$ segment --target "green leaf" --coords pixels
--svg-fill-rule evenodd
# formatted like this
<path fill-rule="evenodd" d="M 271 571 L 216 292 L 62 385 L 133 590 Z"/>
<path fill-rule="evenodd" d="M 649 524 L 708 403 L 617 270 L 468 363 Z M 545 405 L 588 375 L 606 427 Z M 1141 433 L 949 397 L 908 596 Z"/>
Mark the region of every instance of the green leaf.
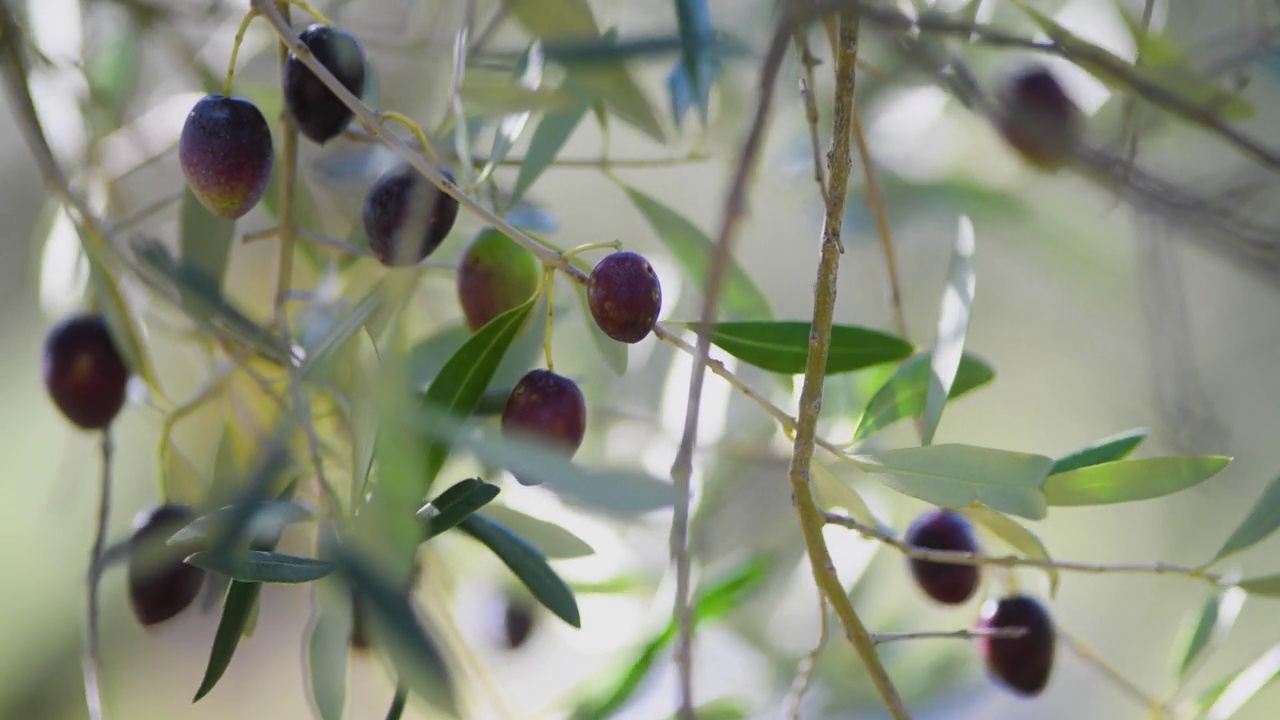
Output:
<path fill-rule="evenodd" d="M 208 496 L 209 484 L 206 478 L 200 475 L 190 460 L 171 442 L 170 446 L 164 456 L 164 466 L 161 473 L 162 495 L 165 500 L 195 506 Z"/>
<path fill-rule="evenodd" d="M 229 665 L 255 606 L 262 584 L 233 581 L 228 588 L 220 621 L 217 629 L 203 680 L 192 702 L 197 702 L 215 687 Z"/>
<path fill-rule="evenodd" d="M 399 679 L 421 697 L 453 717 L 457 712 L 457 703 L 449 669 L 435 641 L 419 621 L 406 588 L 398 589 L 385 578 L 385 573 L 371 565 L 363 555 L 341 543 L 334 543 L 334 559 L 341 573 L 354 586 L 356 602 L 364 611 L 361 618 L 369 618 L 373 637 L 378 646 L 386 651 Z"/>
<path fill-rule="evenodd" d="M 507 527 L 537 548 L 542 554 L 551 559 L 569 559 L 589 556 L 595 554 L 594 548 L 576 535 L 556 524 L 527 515 L 504 505 L 490 504 L 483 509 L 480 514 Z"/>
<path fill-rule="evenodd" d="M 507 155 L 523 131 L 530 117 L 530 111 L 525 111 L 504 115 L 499 122 L 493 141 L 490 157 L 474 181 L 478 185 L 484 182 Z M 516 69 L 516 82 L 519 87 L 528 91 L 539 91 L 543 77 L 544 58 L 540 41 L 536 41 L 524 52 Z M 563 101 L 571 108 L 576 105 L 576 100 L 567 94 Z"/>
<path fill-rule="evenodd" d="M 678 635 L 678 626 L 673 618 L 660 632 L 642 647 L 633 661 L 622 674 L 599 699 L 581 704 L 573 714 L 574 720 L 602 720 L 613 717 L 632 698 L 652 669 L 659 656 Z M 739 605 L 768 575 L 769 565 L 763 557 L 757 556 L 750 558 L 728 575 L 711 583 L 697 592 L 692 607 L 694 626 L 723 617 Z"/>
<path fill-rule="evenodd" d="M 974 230 L 970 218 L 961 215 L 938 321 L 935 349 L 931 354 L 931 372 L 927 392 L 921 432 L 923 445 L 931 444 L 956 377 L 963 352 L 976 285 L 973 257 L 975 250 Z"/>
<path fill-rule="evenodd" d="M 493 500 L 499 493 L 499 488 L 495 485 L 485 483 L 477 479 L 466 479 L 447 489 L 418 512 L 418 516 L 426 518 L 427 526 L 424 541 L 440 534 L 458 525 L 461 521 Z"/>
<path fill-rule="evenodd" d="M 675 122 L 679 124 L 690 104 L 698 109 L 699 118 L 705 127 L 708 119 L 709 97 L 712 83 L 718 68 L 713 50 L 714 44 L 714 33 L 707 0 L 675 0 L 678 33 L 681 41 L 681 58 L 667 80 L 672 91 L 672 109 Z"/>
<path fill-rule="evenodd" d="M 1174 670 L 1180 683 L 1184 682 L 1199 660 L 1205 656 L 1206 651 L 1223 642 L 1236 620 L 1248 594 L 1240 588 L 1234 587 L 1209 597 L 1197 612 L 1186 619 L 1179 633 L 1179 640 L 1175 643 Z"/>
<path fill-rule="evenodd" d="M 427 389 L 423 397 L 423 404 L 440 408 L 459 420 L 468 417 L 478 404 L 512 342 L 524 327 L 539 297 L 534 297 L 524 304 L 502 313 L 472 335 L 446 363 Z M 449 444 L 437 440 L 430 443 L 426 451 L 426 466 L 423 472 L 424 494 L 440 471 L 450 452 Z"/>
<path fill-rule="evenodd" d="M 1245 579 L 1237 585 L 1250 594 L 1271 597 L 1280 597 L 1280 574 Z"/>
<path fill-rule="evenodd" d="M 1218 456 L 1201 456 L 1197 457 L 1168 457 L 1108 462 L 1050 476 L 1044 483 L 1045 497 L 1050 505 L 1063 506 L 1101 505 L 1145 500 L 1169 495 L 1198 484 L 1217 474 L 1229 464 L 1231 458 Z"/>
<path fill-rule="evenodd" d="M 674 491 L 670 483 L 658 480 L 645 473 L 626 469 L 598 470 L 579 467 L 557 450 L 530 440 L 483 431 L 459 432 L 458 426 L 437 414 L 419 424 L 422 431 L 437 438 L 449 438 L 455 448 L 471 453 L 483 462 L 518 474 L 535 483 L 542 483 L 568 501 L 604 512 L 627 516 L 670 507 L 674 500 Z"/>
<path fill-rule="evenodd" d="M 1059 474 L 1098 464 L 1120 460 L 1128 456 L 1146 439 L 1149 431 L 1145 428 L 1135 428 L 1100 440 L 1090 445 L 1062 456 L 1056 460 L 1050 474 Z"/>
<path fill-rule="evenodd" d="M 510 0 L 506 6 L 512 17 L 532 35 L 545 40 L 552 40 L 566 38 L 594 37 L 599 35 L 599 29 L 589 4 L 586 0 Z"/>
<path fill-rule="evenodd" d="M 1158 107 L 1171 111 L 1189 121 L 1206 127 L 1222 121 L 1235 122 L 1251 119 L 1256 113 L 1256 109 L 1236 93 L 1226 90 L 1195 72 L 1190 65 L 1169 67 L 1141 65 L 1136 66 L 1101 47 L 1080 38 L 1064 28 L 1052 19 L 1031 7 L 1022 0 L 1015 0 L 1014 4 L 1024 11 L 1072 62 L 1088 72 L 1111 89 L 1123 93 L 1135 93 Z"/>
<path fill-rule="evenodd" d="M 666 143 L 665 131 L 651 100 L 637 82 L 624 61 L 602 58 L 592 62 L 576 62 L 568 66 L 565 83 L 566 87 L 584 96 L 602 100 L 611 112 L 658 143 Z M 611 30 L 599 37 L 599 43 L 607 48 L 618 46 L 617 30 Z"/>
<path fill-rule="evenodd" d="M 582 317 L 593 346 L 609 368 L 618 376 L 624 376 L 627 369 L 629 356 L 627 344 L 618 342 L 605 334 L 594 320 L 590 310 L 588 296 L 585 286 L 575 283 L 575 290 L 579 298 Z"/>
<path fill-rule="evenodd" d="M 254 550 L 248 550 L 242 558 L 231 554 L 206 551 L 197 552 L 185 559 L 186 563 L 210 572 L 221 574 L 242 582 L 295 584 L 311 582 L 333 573 L 334 567 L 332 563 L 322 560 L 279 553 Z"/>
<path fill-rule="evenodd" d="M 640 212 L 689 280 L 701 291 L 705 292 L 714 246 L 712 239 L 684 216 L 645 193 L 620 183 L 621 187 Z M 730 319 L 770 319 L 772 315 L 768 299 L 736 261 L 730 259 L 720 297 L 721 316 Z"/>
<path fill-rule="evenodd" d="M 342 348 L 358 333 L 365 328 L 365 325 L 385 300 L 386 296 L 382 285 L 378 285 L 347 312 L 331 324 L 323 335 L 314 341 L 306 344 L 306 354 L 296 373 L 302 378 L 309 378 L 315 370 Z"/>
<path fill-rule="evenodd" d="M 314 608 L 306 642 L 307 679 L 308 693 L 315 713 L 320 720 L 342 720 L 346 708 L 348 676 L 347 660 L 350 652 L 349 646 L 353 625 L 353 615 L 349 600 L 342 601 L 342 591 L 348 591 L 346 583 L 326 581 L 315 586 Z"/>
<path fill-rule="evenodd" d="M 274 499 L 252 502 L 242 505 L 227 505 L 200 516 L 178 531 L 166 541 L 170 545 L 208 542 L 222 538 L 236 521 L 244 523 L 240 532 L 256 538 L 272 537 L 282 531 L 286 525 L 308 521 L 314 517 L 313 512 L 295 501 Z M 244 513 L 243 519 L 236 516 L 240 513 Z"/>
<path fill-rule="evenodd" d="M 535 128 L 512 190 L 510 202 L 514 204 L 524 197 L 527 191 L 554 161 L 574 131 L 585 116 L 591 104 L 589 99 L 578 98 L 574 106 L 566 110 L 544 114 Z"/>
<path fill-rule="evenodd" d="M 1008 516 L 981 505 L 969 505 L 957 511 L 984 527 L 1027 558 L 1049 562 L 1051 558 L 1046 548 L 1038 536 L 1022 525 Z M 1060 582 L 1059 571 L 1053 567 L 1044 567 L 1050 586 L 1050 597 L 1056 597 Z"/>
<path fill-rule="evenodd" d="M 461 521 L 459 528 L 485 545 L 502 561 L 543 605 L 571 626 L 577 628 L 581 626 L 580 614 L 573 592 L 548 564 L 545 556 L 525 540 L 494 520 L 474 513 Z"/>
<path fill-rule="evenodd" d="M 713 323 L 710 328 L 712 343 L 744 362 L 769 371 L 784 374 L 803 374 L 807 363 L 811 323 L 803 321 L 741 321 Z M 826 368 L 827 375 L 848 372 L 901 359 L 910 355 L 913 349 L 909 343 L 895 336 L 859 326 L 832 325 L 831 342 Z M 697 323 L 672 323 L 698 331 Z"/>
<path fill-rule="evenodd" d="M 1214 686 L 1200 697 L 1197 704 L 1202 710 L 1195 716 L 1206 720 L 1226 720 L 1232 717 L 1261 690 L 1280 676 L 1280 643 L 1271 648 L 1251 664 Z"/>
<path fill-rule="evenodd" d="M 741 702 L 728 698 L 722 698 L 697 706 L 694 715 L 699 720 L 742 720 L 752 715 Z M 670 715 L 667 720 L 676 720 L 679 715 Z"/>
<path fill-rule="evenodd" d="M 1259 499 L 1253 506 L 1249 514 L 1241 523 L 1216 554 L 1210 563 L 1215 563 L 1230 555 L 1241 551 L 1261 541 L 1280 528 L 1280 476 L 1272 480 Z"/>
<path fill-rule="evenodd" d="M 160 397 L 164 397 L 155 368 L 142 340 L 143 332 L 131 312 L 115 279 L 105 268 L 97 257 L 91 251 L 88 255 L 91 269 L 90 277 L 96 292 L 97 306 L 110 328 L 113 341 L 132 372 L 142 379 L 151 391 Z"/>
<path fill-rule="evenodd" d="M 1053 461 L 1044 456 L 957 444 L 944 444 L 885 451 L 873 454 L 850 456 L 863 470 L 876 476 L 889 486 L 903 493 L 945 508 L 958 509 L 979 501 L 995 510 L 1033 520 L 1043 519 L 1047 515 L 1046 498 L 1040 487 Z"/>
<path fill-rule="evenodd" d="M 900 365 L 889 380 L 872 396 L 865 409 L 853 437 L 854 443 L 863 440 L 898 420 L 919 415 L 924 410 L 926 396 L 931 380 L 931 353 L 918 353 Z M 949 395 L 950 400 L 991 382 L 995 376 L 994 369 L 980 357 L 966 352 L 961 358 Z"/>
<path fill-rule="evenodd" d="M 184 186 L 179 213 L 180 256 L 184 264 L 194 272 L 200 273 L 215 287 L 221 287 L 229 261 L 236 222 L 215 215 L 196 199 L 191 190 Z"/>

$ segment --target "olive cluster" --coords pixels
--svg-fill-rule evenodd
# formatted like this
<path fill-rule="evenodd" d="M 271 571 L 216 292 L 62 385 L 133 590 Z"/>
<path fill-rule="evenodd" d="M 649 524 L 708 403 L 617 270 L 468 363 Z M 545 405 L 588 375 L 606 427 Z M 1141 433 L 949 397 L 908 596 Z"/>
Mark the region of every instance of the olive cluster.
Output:
<path fill-rule="evenodd" d="M 1038 695 L 1046 688 L 1053 667 L 1057 633 L 1048 611 L 1038 599 L 1022 593 L 988 599 L 982 606 L 977 628 L 980 632 L 1021 630 L 1020 634 L 1002 637 L 984 635 L 979 638 L 980 650 L 991 676 L 1015 693 L 1028 696 Z M 908 528 L 904 541 L 911 547 L 920 550 L 976 554 L 979 549 L 971 523 L 964 515 L 948 509 L 936 509 L 920 516 Z M 908 561 L 911 574 L 924 593 L 937 602 L 952 605 L 962 605 L 974 596 L 980 583 L 980 566 L 945 562 L 912 557 Z"/>

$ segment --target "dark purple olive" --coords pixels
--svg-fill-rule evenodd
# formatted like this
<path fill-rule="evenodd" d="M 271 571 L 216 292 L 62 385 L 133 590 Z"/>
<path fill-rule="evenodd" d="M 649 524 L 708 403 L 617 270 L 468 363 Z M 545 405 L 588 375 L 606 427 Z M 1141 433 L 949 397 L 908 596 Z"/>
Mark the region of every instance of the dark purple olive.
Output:
<path fill-rule="evenodd" d="M 408 164 L 400 164 L 383 174 L 368 191 L 363 205 L 362 218 L 371 250 L 385 266 L 414 266 L 433 253 L 451 231 L 459 211 L 458 201 L 434 185 Z M 455 178 L 447 168 L 440 169 L 451 184 Z"/>
<path fill-rule="evenodd" d="M 1082 131 L 1083 115 L 1052 73 L 1042 65 L 1030 65 L 1019 70 L 1010 78 L 999 93 L 996 120 L 998 129 L 1007 142 L 1030 164 L 1042 170 L 1053 171 L 1064 165 L 1078 145 Z"/>
<path fill-rule="evenodd" d="M 513 651 L 518 649 L 526 643 L 535 628 L 536 617 L 535 612 L 536 608 L 529 602 L 523 598 L 511 597 L 506 600 L 503 615 L 503 636 L 508 650 Z"/>
<path fill-rule="evenodd" d="M 234 220 L 248 213 L 261 199 L 269 183 L 274 161 L 272 137 L 266 119 L 256 105 L 245 99 L 214 94 L 206 96 L 197 102 L 187 117 L 179 141 L 179 163 L 192 193 L 210 212 L 221 217 Z"/>
<path fill-rule="evenodd" d="M 917 518 L 908 529 L 905 539 L 909 545 L 930 550 L 977 553 L 977 544 L 970 521 L 962 515 L 946 509 L 936 509 Z M 962 604 L 973 596 L 979 584 L 980 570 L 976 565 L 962 565 L 911 558 L 909 564 L 914 579 L 925 593 L 938 602 L 949 604 Z"/>
<path fill-rule="evenodd" d="M 640 342 L 653 330 L 661 309 L 662 297 L 660 282 L 649 262 L 642 256 L 633 252 L 623 251 L 611 254 L 600 261 L 592 270 L 588 284 L 588 304 L 594 320 L 603 332 L 616 341 L 631 344 Z"/>
<path fill-rule="evenodd" d="M 1056 631 L 1048 611 L 1038 600 L 1027 596 L 1017 595 L 988 601 L 982 606 L 979 630 L 1026 628 L 1026 632 L 1019 637 L 1003 638 L 984 637 L 979 640 L 981 651 L 990 675 L 1015 693 L 1026 696 L 1038 696 L 1047 685 L 1053 666 L 1056 642 Z"/>
<path fill-rule="evenodd" d="M 503 410 L 501 424 L 503 433 L 539 441 L 571 457 L 580 446 L 584 438 L 586 426 L 586 409 L 585 400 L 578 386 L 571 380 L 547 370 L 538 369 L 529 372 L 515 385 Z M 533 480 L 514 473 L 517 480 L 526 485 L 538 484 Z"/>
<path fill-rule="evenodd" d="M 43 380 L 54 403 L 69 420 L 81 428 L 89 430 L 103 429 L 110 425 L 124 405 L 130 372 L 114 342 L 106 320 L 100 315 L 80 315 L 65 319 L 51 330 L 46 339 L 43 354 Z"/>
<path fill-rule="evenodd" d="M 354 113 L 291 51 L 287 56 L 284 69 L 283 90 L 284 102 L 300 133 L 321 146 L 338 135 L 349 125 Z M 367 61 L 364 50 L 354 36 L 342 30 L 319 24 L 312 24 L 298 36 L 319 63 L 332 73 L 341 85 L 357 97 L 361 95 L 365 81 Z"/>
<path fill-rule="evenodd" d="M 188 506 L 169 503 L 139 514 L 136 519 L 128 571 L 129 599 L 135 615 L 142 625 L 149 626 L 169 620 L 190 606 L 199 594 L 205 575 L 203 570 L 183 562 L 184 558 L 200 548 L 189 545 L 169 546 L 167 540 L 197 517 L 197 513 Z"/>

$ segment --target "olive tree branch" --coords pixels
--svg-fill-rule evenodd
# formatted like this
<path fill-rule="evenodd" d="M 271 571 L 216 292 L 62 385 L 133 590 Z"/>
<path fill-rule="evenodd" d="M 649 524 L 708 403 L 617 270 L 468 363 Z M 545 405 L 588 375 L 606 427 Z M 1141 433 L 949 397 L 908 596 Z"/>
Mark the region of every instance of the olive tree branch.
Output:
<path fill-rule="evenodd" d="M 1227 581 L 1220 575 L 1209 571 L 1204 567 L 1183 566 L 1161 562 L 1143 564 L 1139 563 L 1121 564 L 1099 564 L 1065 561 L 1045 560 L 1012 555 L 1006 556 L 993 556 L 976 553 L 936 550 L 914 546 L 885 531 L 839 513 L 822 512 L 824 522 L 853 530 L 866 537 L 893 547 L 906 557 L 940 563 L 977 566 L 1028 567 L 1091 574 L 1136 574 L 1177 575 L 1200 581 L 1219 588 L 1230 587 L 1233 583 Z"/>
<path fill-rule="evenodd" d="M 909 713 L 878 656 L 873 639 L 854 609 L 836 572 L 822 533 L 824 520 L 811 488 L 810 466 L 816 445 L 815 438 L 821 407 L 826 365 L 830 348 L 840 253 L 840 241 L 848 182 L 852 167 L 851 146 L 853 101 L 858 43 L 859 17 L 857 8 L 840 12 L 837 46 L 831 146 L 827 156 L 829 195 L 827 199 L 806 369 L 800 399 L 797 429 L 789 471 L 793 500 L 799 519 L 808 555 L 819 589 L 831 604 L 850 643 L 865 667 L 873 685 L 895 720 L 910 718 Z"/>
<path fill-rule="evenodd" d="M 1026 627 L 1018 626 L 1017 627 L 982 629 L 964 629 L 948 631 L 920 631 L 875 633 L 871 636 L 876 645 L 894 642 L 913 640 L 936 639 L 954 639 L 969 640 L 982 638 L 1005 639 L 1014 639 L 1024 636 L 1028 631 Z"/>
<path fill-rule="evenodd" d="M 720 292 L 732 257 L 733 247 L 746 212 L 747 192 L 761 153 L 777 80 L 793 26 L 789 4 L 781 13 L 761 65 L 756 108 L 746 137 L 741 148 L 724 205 L 722 220 L 707 274 L 685 414 L 685 424 L 680 444 L 671 471 L 676 490 L 671 535 L 671 552 L 675 560 L 676 581 L 674 611 L 678 625 L 675 655 L 680 691 L 680 702 L 677 717 L 681 720 L 695 720 L 692 680 L 694 621 L 690 605 L 691 561 L 688 538 L 691 491 L 692 459 L 696 440 L 705 370 L 709 357 L 711 341 L 708 329 L 717 316 Z"/>

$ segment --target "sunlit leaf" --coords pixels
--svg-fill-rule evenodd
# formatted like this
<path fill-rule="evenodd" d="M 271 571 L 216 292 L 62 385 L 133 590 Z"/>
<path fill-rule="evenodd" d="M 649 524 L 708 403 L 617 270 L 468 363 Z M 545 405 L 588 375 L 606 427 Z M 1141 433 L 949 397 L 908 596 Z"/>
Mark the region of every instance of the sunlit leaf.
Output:
<path fill-rule="evenodd" d="M 1050 505 L 1066 506 L 1099 505 L 1143 500 L 1166 496 L 1196 485 L 1217 474 L 1229 464 L 1230 458 L 1218 456 L 1200 456 L 1196 457 L 1166 457 L 1146 459 L 1113 461 L 1049 476 L 1044 485 L 1045 497 Z"/>
<path fill-rule="evenodd" d="M 741 321 L 715 323 L 709 328 L 712 343 L 744 362 L 772 372 L 788 374 L 804 374 L 807 362 L 810 339 L 810 323 L 802 321 Z M 909 343 L 893 335 L 867 328 L 849 325 L 833 325 L 826 371 L 828 375 L 848 372 L 901 359 L 910 355 L 913 349 Z M 697 323 L 671 323 L 697 329 Z"/>
<path fill-rule="evenodd" d="M 919 353 L 902 363 L 873 396 L 866 406 L 853 437 L 854 443 L 863 440 L 898 420 L 917 416 L 924 410 L 926 397 L 931 378 L 931 366 L 930 353 Z M 950 390 L 949 401 L 989 383 L 995 378 L 994 369 L 980 357 L 967 352 L 962 356 Z"/>
<path fill-rule="evenodd" d="M 1050 474 L 1057 474 L 1107 462 L 1122 460 L 1130 454 L 1146 439 L 1149 431 L 1145 428 L 1135 428 L 1100 440 L 1085 447 L 1062 456 L 1056 460 Z"/>
<path fill-rule="evenodd" d="M 205 551 L 198 552 L 185 559 L 188 564 L 244 582 L 297 584 L 310 582 L 330 574 L 334 569 L 333 564 L 327 561 L 273 552 L 247 550 L 243 556 Z"/>
<path fill-rule="evenodd" d="M 689 280 L 701 291 L 705 291 L 705 284 L 710 268 L 714 245 L 710 237 L 684 216 L 649 195 L 622 184 L 624 190 Z M 737 262 L 730 259 L 720 297 L 721 317 L 731 320 L 768 320 L 773 315 L 767 298 Z"/>
<path fill-rule="evenodd" d="M 435 377 L 423 396 L 423 404 L 441 409 L 455 417 L 462 418 L 469 416 L 483 395 L 512 342 L 521 331 L 538 299 L 534 297 L 527 302 L 496 317 L 470 337 L 449 360 Z M 437 439 L 429 444 L 426 453 L 426 466 L 423 471 L 424 494 L 443 466 L 451 448 Z"/>
<path fill-rule="evenodd" d="M 972 222 L 967 216 L 961 216 L 948 273 L 948 278 L 941 305 L 934 350 L 931 354 L 931 370 L 921 428 L 922 444 L 927 445 L 931 443 L 956 377 L 963 353 L 976 284 L 973 256 L 975 251 L 975 240 Z"/>
<path fill-rule="evenodd" d="M 858 492 L 844 479 L 839 477 L 828 467 L 816 458 L 811 464 L 812 479 L 816 496 L 824 509 L 842 508 L 854 519 L 866 525 L 892 533 L 890 529 L 875 515 Z"/>
<path fill-rule="evenodd" d="M 1198 704 L 1200 712 L 1195 716 L 1207 720 L 1227 720 L 1233 716 L 1260 691 L 1280 676 L 1280 645 L 1275 645 L 1251 664 L 1212 687 L 1199 697 Z"/>
<path fill-rule="evenodd" d="M 488 547 L 529 590 L 536 599 L 558 617 L 575 628 L 581 627 L 581 620 L 577 603 L 572 591 L 548 564 L 545 556 L 525 540 L 496 521 L 481 515 L 473 514 L 462 520 L 458 527 L 463 531 Z"/>
<path fill-rule="evenodd" d="M 957 511 L 984 527 L 1026 557 L 1047 562 L 1051 560 L 1048 551 L 1038 536 L 1022 525 L 1008 516 L 981 505 L 969 505 Z M 1050 584 L 1050 596 L 1055 598 L 1059 587 L 1060 579 L 1058 570 L 1053 567 L 1043 567 Z"/>
<path fill-rule="evenodd" d="M 1250 547 L 1271 535 L 1280 525 L 1280 476 L 1271 481 L 1257 502 L 1253 504 L 1251 511 L 1215 555 L 1212 562 L 1216 562 L 1230 555 Z"/>
<path fill-rule="evenodd" d="M 490 503 L 479 513 L 500 523 L 522 537 L 550 559 L 568 559 L 589 556 L 595 554 L 594 548 L 576 535 L 559 525 L 527 515 L 504 505 Z"/>
<path fill-rule="evenodd" d="M 262 584 L 233 581 L 229 585 L 226 595 L 222 614 L 215 635 L 204 677 L 192 702 L 198 701 L 214 688 L 228 667 L 256 604 Z"/>
<path fill-rule="evenodd" d="M 417 514 L 427 521 L 427 529 L 424 539 L 430 539 L 458 525 L 461 521 L 493 500 L 500 493 L 497 486 L 474 479 L 465 479 L 447 489 L 420 510 Z"/>
<path fill-rule="evenodd" d="M 874 475 L 896 490 L 941 507 L 957 509 L 978 501 L 998 511 L 1034 520 L 1042 519 L 1047 515 L 1046 498 L 1040 488 L 1053 461 L 1044 456 L 957 444 L 944 444 L 885 451 L 872 454 L 849 456 L 864 470 Z"/>
<path fill-rule="evenodd" d="M 1191 671 L 1209 650 L 1221 643 L 1226 637 L 1239 615 L 1247 595 L 1241 588 L 1233 587 L 1210 596 L 1200 608 L 1186 619 L 1180 631 L 1174 656 L 1174 671 L 1180 682 L 1185 681 Z"/>

